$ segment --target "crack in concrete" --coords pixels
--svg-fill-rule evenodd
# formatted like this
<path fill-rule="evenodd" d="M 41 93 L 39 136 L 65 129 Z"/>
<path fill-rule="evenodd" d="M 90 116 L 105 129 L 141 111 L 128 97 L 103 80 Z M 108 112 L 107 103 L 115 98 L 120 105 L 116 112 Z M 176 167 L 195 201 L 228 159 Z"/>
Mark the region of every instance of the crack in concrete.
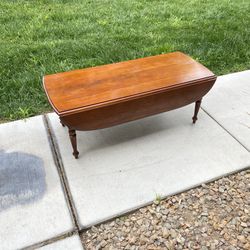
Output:
<path fill-rule="evenodd" d="M 202 110 L 212 119 L 224 130 L 232 137 L 243 147 L 249 152 L 250 152 L 250 151 L 245 145 L 241 143 L 241 141 L 236 138 L 231 132 L 224 127 L 223 126 L 223 125 L 218 122 L 213 116 L 208 113 L 210 112 L 208 112 L 203 108 L 201 107 Z"/>

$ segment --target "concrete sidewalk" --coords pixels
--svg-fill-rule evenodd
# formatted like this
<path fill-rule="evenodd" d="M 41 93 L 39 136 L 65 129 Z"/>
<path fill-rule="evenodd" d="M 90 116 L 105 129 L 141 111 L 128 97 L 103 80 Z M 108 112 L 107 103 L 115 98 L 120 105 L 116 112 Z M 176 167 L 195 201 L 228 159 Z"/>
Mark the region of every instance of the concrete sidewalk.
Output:
<path fill-rule="evenodd" d="M 45 249 L 83 249 L 78 234 L 80 230 L 128 212 L 150 203 L 158 196 L 165 197 L 188 189 L 250 166 L 250 70 L 219 77 L 214 87 L 204 99 L 197 124 L 193 125 L 191 121 L 194 106 L 190 105 L 180 109 L 103 130 L 84 132 L 77 132 L 80 156 L 76 161 L 72 156 L 72 151 L 66 128 L 61 126 L 55 113 L 0 125 L 0 249 L 40 248 Z"/>

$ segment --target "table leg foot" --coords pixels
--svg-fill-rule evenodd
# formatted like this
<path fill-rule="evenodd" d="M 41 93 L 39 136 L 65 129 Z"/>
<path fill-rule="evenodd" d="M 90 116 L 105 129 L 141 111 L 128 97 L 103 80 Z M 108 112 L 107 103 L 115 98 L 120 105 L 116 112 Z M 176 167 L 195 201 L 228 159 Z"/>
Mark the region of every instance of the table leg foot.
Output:
<path fill-rule="evenodd" d="M 199 100 L 195 102 L 195 107 L 194 116 L 192 118 L 194 124 L 196 122 L 198 118 L 197 117 L 200 107 L 201 103 L 201 100 Z"/>
<path fill-rule="evenodd" d="M 77 146 L 76 133 L 74 129 L 70 129 L 69 127 L 69 135 L 73 150 L 73 154 L 76 159 L 78 159 L 79 152 L 77 150 Z"/>

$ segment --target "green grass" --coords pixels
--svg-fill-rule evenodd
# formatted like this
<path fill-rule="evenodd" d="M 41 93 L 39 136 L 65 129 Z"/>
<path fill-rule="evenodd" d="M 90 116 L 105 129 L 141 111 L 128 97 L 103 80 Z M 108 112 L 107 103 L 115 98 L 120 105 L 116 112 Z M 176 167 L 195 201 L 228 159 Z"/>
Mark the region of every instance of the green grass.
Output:
<path fill-rule="evenodd" d="M 250 68 L 250 0 L 244 0 L 155 0 L 68 0 L 27 1 L 15 0 L 0 0 L 0 120 L 9 120 L 22 118 L 49 111 L 49 106 L 41 86 L 42 75 L 58 72 L 104 64 L 175 51 L 183 51 L 213 70 L 217 75 L 244 70 Z"/>

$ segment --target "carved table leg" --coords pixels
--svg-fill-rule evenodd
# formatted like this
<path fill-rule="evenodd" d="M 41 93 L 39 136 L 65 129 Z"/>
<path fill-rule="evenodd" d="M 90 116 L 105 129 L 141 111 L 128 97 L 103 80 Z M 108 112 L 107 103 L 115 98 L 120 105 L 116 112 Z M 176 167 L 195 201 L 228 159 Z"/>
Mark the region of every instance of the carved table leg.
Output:
<path fill-rule="evenodd" d="M 77 146 L 76 133 L 74 129 L 70 129 L 69 127 L 69 134 L 71 142 L 73 149 L 73 154 L 76 159 L 78 158 L 79 152 L 77 150 Z"/>
<path fill-rule="evenodd" d="M 193 118 L 192 116 L 193 123 L 195 123 L 196 122 L 198 118 L 197 119 L 197 115 L 199 111 L 201 103 L 201 100 L 197 100 L 199 101 L 196 101 L 195 106 L 195 110 Z"/>
<path fill-rule="evenodd" d="M 65 126 L 60 118 L 60 122 L 63 127 L 65 127 Z"/>

